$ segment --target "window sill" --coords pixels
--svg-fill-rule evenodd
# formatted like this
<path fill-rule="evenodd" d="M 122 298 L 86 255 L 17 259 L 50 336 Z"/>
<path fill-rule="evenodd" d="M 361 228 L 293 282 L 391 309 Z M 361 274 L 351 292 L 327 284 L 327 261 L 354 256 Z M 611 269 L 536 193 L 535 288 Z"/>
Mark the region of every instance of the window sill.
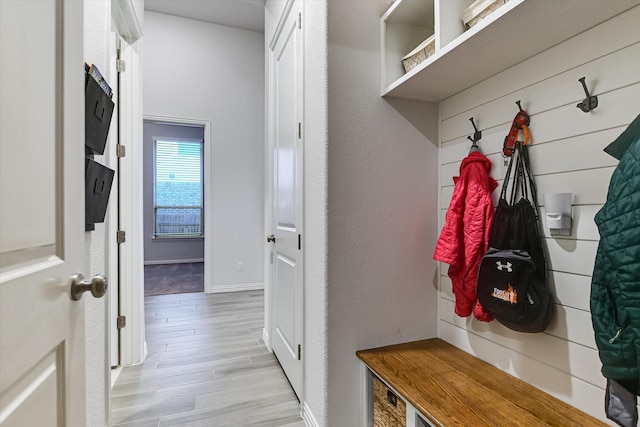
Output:
<path fill-rule="evenodd" d="M 155 236 L 151 238 L 154 241 L 170 241 L 168 242 L 179 240 L 183 241 L 186 240 L 204 240 L 204 236 Z"/>

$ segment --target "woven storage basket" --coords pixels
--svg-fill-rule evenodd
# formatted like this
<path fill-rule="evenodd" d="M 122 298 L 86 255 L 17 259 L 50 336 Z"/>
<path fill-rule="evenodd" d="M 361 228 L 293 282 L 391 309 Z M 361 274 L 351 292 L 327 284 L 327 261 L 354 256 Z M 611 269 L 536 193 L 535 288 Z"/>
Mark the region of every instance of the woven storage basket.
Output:
<path fill-rule="evenodd" d="M 462 18 L 465 30 L 468 30 L 490 14 L 508 2 L 508 0 L 475 0 L 463 13 Z"/>
<path fill-rule="evenodd" d="M 434 54 L 435 50 L 435 35 L 432 36 L 425 40 L 417 47 L 404 57 L 401 60 L 405 73 L 408 72 L 429 57 Z"/>
<path fill-rule="evenodd" d="M 397 397 L 387 386 L 374 376 L 373 380 L 374 396 L 374 427 L 406 427 L 406 405 L 403 400 Z"/>

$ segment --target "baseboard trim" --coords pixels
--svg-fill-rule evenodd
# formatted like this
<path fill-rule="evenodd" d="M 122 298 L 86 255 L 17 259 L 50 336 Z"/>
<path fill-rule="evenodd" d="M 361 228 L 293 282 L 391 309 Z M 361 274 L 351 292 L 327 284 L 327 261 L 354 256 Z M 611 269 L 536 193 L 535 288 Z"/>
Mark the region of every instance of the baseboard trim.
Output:
<path fill-rule="evenodd" d="M 201 259 L 190 259 L 168 260 L 158 260 L 146 261 L 145 260 L 144 265 L 153 265 L 172 264 L 193 263 L 197 263 L 204 262 L 204 258 L 199 258 Z"/>
<path fill-rule="evenodd" d="M 119 376 L 122 371 L 123 367 L 122 366 L 118 366 L 116 367 L 112 367 L 110 370 L 110 377 L 111 389 L 113 389 L 113 387 Z"/>
<path fill-rule="evenodd" d="M 263 330 L 262 338 L 265 345 L 269 351 L 272 351 L 270 343 L 270 338 L 268 333 L 266 329 L 264 327 Z"/>
<path fill-rule="evenodd" d="M 304 422 L 307 427 L 320 427 L 318 423 L 312 413 L 309 407 L 305 401 L 302 406 L 301 416 L 302 416 Z"/>
<path fill-rule="evenodd" d="M 247 291 L 260 290 L 264 290 L 264 283 L 248 283 L 246 284 L 219 285 L 215 285 L 206 290 L 207 293 L 217 293 L 236 292 Z"/>

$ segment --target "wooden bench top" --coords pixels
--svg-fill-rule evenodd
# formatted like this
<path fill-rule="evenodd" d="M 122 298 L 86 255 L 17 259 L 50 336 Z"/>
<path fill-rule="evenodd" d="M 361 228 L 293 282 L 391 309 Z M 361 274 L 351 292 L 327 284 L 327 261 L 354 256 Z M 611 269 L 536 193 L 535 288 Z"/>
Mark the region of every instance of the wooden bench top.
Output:
<path fill-rule="evenodd" d="M 450 426 L 495 426 L 607 426 L 599 420 L 513 376 L 440 339 L 436 338 L 397 345 L 359 351 L 355 354 L 379 377 L 394 389 L 420 413 L 435 425 Z"/>

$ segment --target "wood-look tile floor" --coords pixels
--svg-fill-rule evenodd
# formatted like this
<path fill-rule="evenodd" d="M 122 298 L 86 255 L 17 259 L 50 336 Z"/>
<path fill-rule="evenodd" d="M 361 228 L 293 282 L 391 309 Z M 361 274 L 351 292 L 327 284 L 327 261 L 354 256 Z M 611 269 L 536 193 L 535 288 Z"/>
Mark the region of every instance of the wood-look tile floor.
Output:
<path fill-rule="evenodd" d="M 261 290 L 220 294 L 194 293 L 145 297 L 147 357 L 142 365 L 124 368 L 117 379 L 112 390 L 111 426 L 117 427 L 190 427 L 219 426 L 304 427 L 298 401 L 273 354 L 267 350 L 262 340 L 264 294 Z"/>

